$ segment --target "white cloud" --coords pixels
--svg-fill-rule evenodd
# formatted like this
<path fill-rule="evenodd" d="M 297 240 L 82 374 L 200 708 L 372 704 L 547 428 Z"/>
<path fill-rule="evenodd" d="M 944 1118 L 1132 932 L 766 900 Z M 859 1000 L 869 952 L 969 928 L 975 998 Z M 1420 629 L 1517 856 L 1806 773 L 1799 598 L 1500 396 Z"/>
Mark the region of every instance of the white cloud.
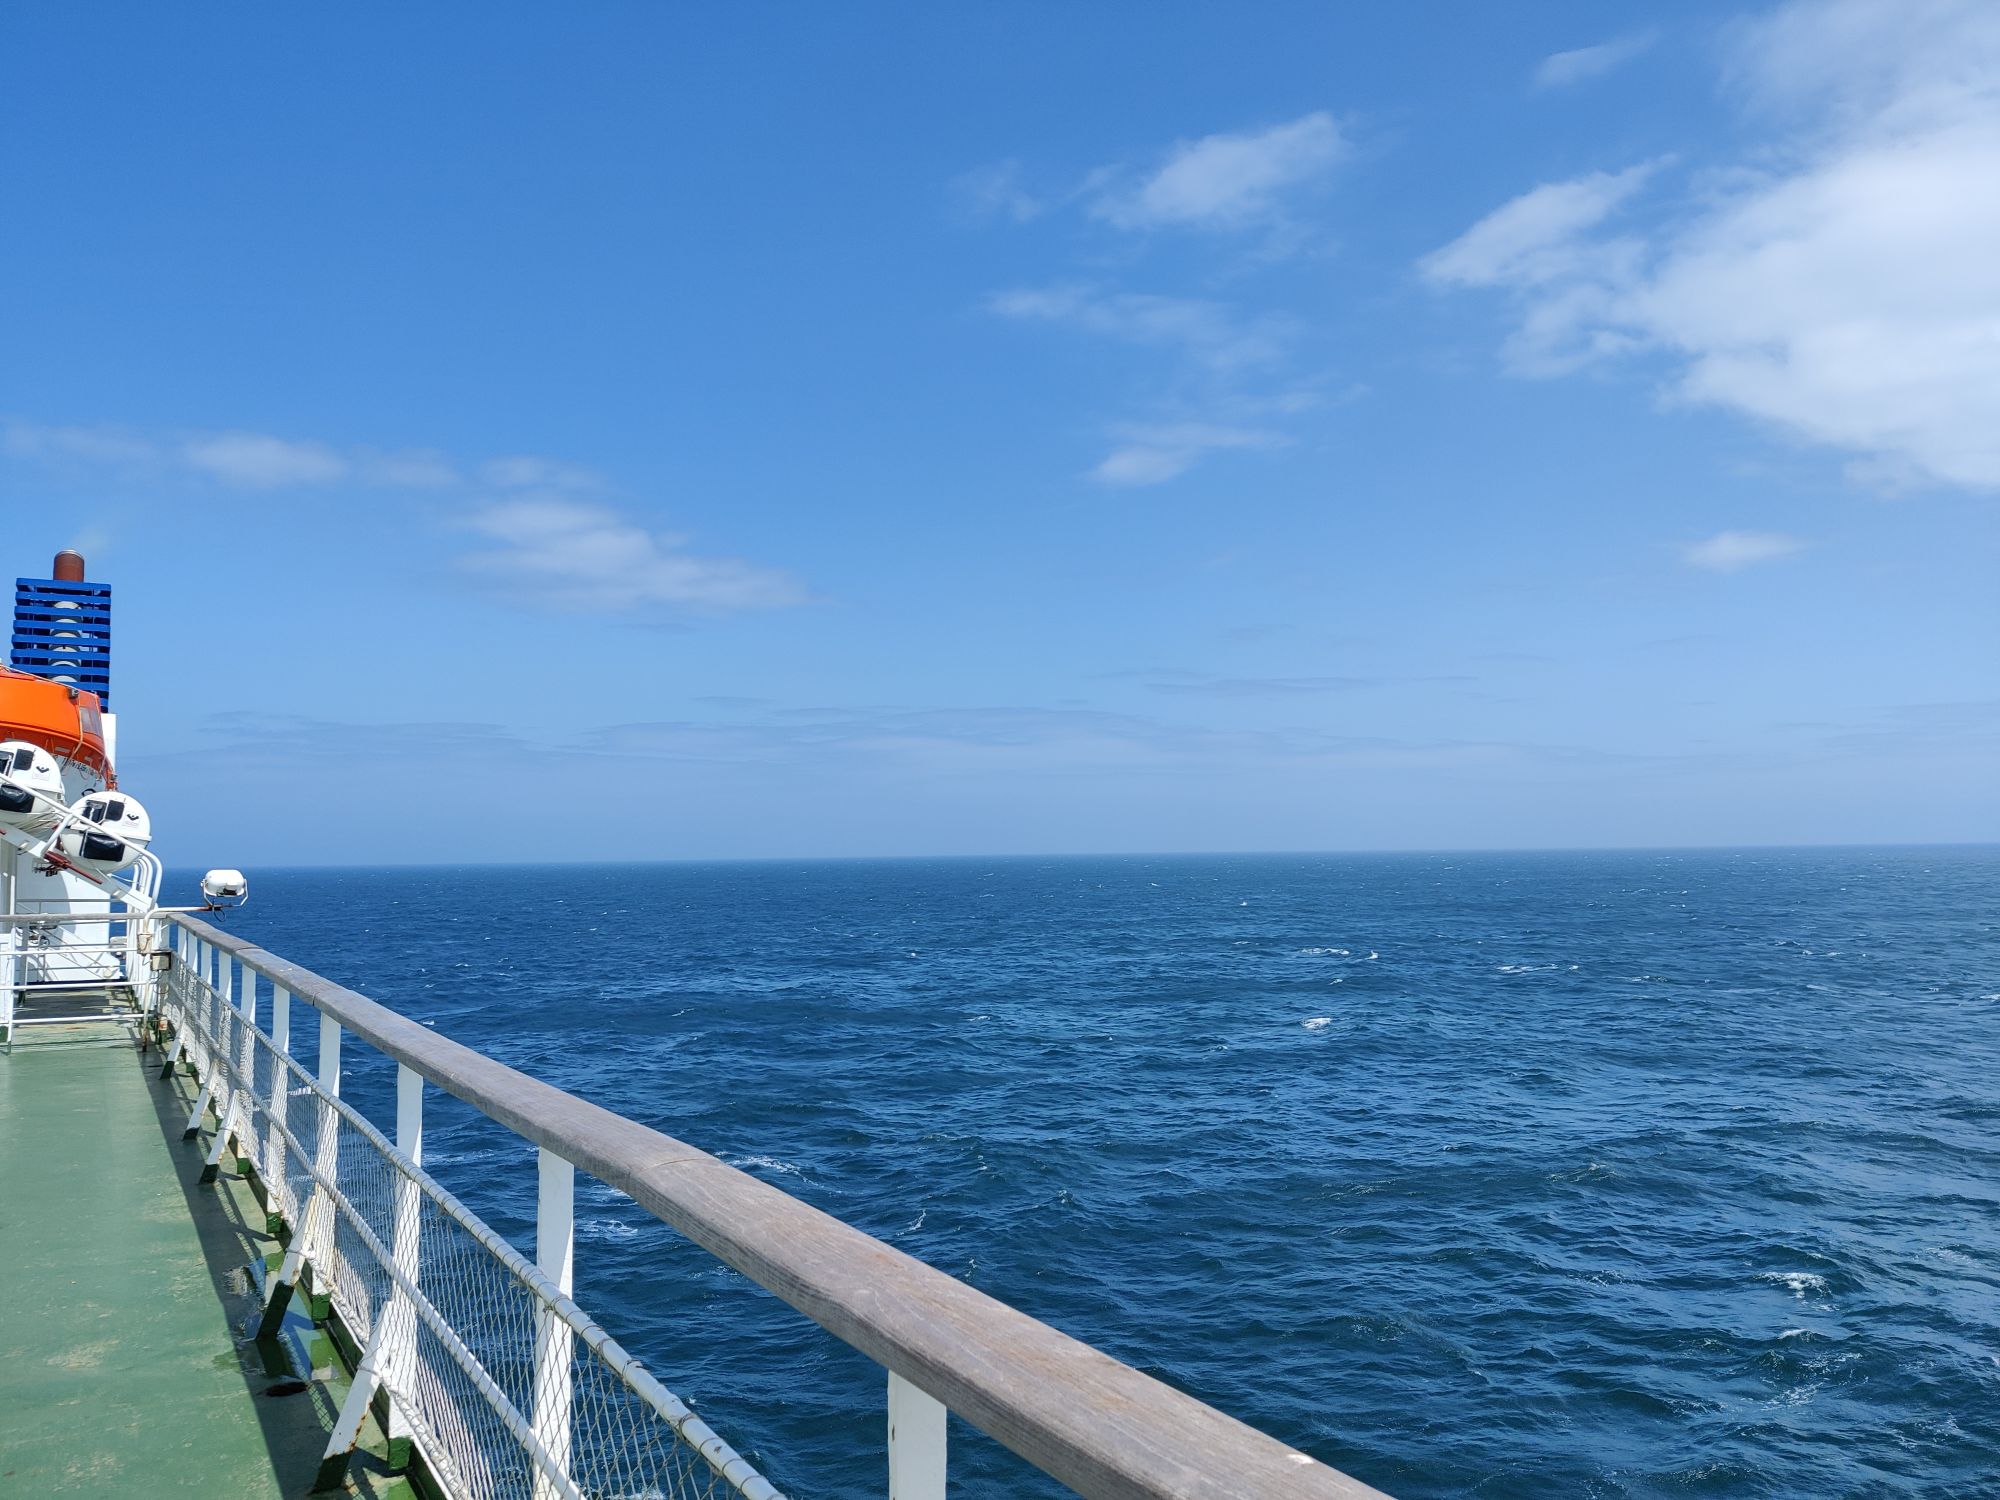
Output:
<path fill-rule="evenodd" d="M 0 420 L 0 455 L 55 466 L 132 470 L 157 476 L 179 474 L 243 489 L 266 490 L 319 487 L 345 480 L 362 489 L 448 490 L 466 484 L 468 470 L 449 455 L 433 449 L 384 450 L 360 446 L 344 447 L 244 430 L 147 432 L 114 425 L 56 425 L 11 418 Z M 604 476 L 582 466 L 529 454 L 493 459 L 472 467 L 481 482 L 496 489 L 578 493 L 608 489 Z"/>
<path fill-rule="evenodd" d="M 480 467 L 480 475 L 487 483 L 501 488 L 573 491 L 589 491 L 605 488 L 605 483 L 601 475 L 586 467 L 530 455 L 516 455 L 491 460 Z"/>
<path fill-rule="evenodd" d="M 627 612 L 662 607 L 704 613 L 783 607 L 807 602 L 805 590 L 791 575 L 732 559 L 697 556 L 685 550 L 688 538 L 651 531 L 605 507 L 562 498 L 517 498 L 486 505 L 467 518 L 467 527 L 493 544 L 459 559 L 461 567 L 507 593 L 550 608 L 587 613 Z"/>
<path fill-rule="evenodd" d="M 1104 339 L 1167 352 L 1174 358 L 1145 362 L 1151 420 L 1112 429 L 1114 445 L 1089 471 L 1098 482 L 1121 487 L 1163 484 L 1217 451 L 1281 447 L 1288 439 L 1267 427 L 1326 402 L 1321 374 L 1300 378 L 1297 353 L 1305 330 L 1296 318 L 1207 298 L 1126 291 L 1075 282 L 995 292 L 983 304 L 994 316 L 1056 326 Z M 1185 227 L 1254 231 L 1262 259 L 1299 244 L 1298 204 L 1347 153 L 1341 130 L 1331 114 L 1321 111 L 1263 130 L 1218 134 L 1178 143 L 1150 168 L 1102 167 L 1053 202 L 1026 193 L 1016 164 L 1009 161 L 962 179 L 958 186 L 978 214 L 1027 220 L 1054 206 L 1080 202 L 1092 216 L 1127 230 Z M 1244 245 L 1231 241 L 1224 252 L 1241 260 Z"/>
<path fill-rule="evenodd" d="M 0 426 L 0 450 L 12 457 L 48 462 L 68 462 L 115 467 L 144 466 L 158 458 L 158 446 L 142 436 L 115 427 L 46 425 L 10 419 Z"/>
<path fill-rule="evenodd" d="M 987 300 L 988 311 L 1010 319 L 1055 323 L 1131 343 L 1176 348 L 1213 370 L 1230 372 L 1278 361 L 1295 331 L 1289 320 L 1273 316 L 1244 317 L 1226 304 L 1207 300 L 1134 293 L 1106 293 L 1074 285 L 1041 289 L 1023 289 L 996 294 Z"/>
<path fill-rule="evenodd" d="M 1590 46 L 1555 53 L 1543 59 L 1535 74 L 1535 84 L 1541 88 L 1561 88 L 1608 74 L 1649 50 L 1657 40 L 1657 33 L 1648 31 L 1628 35 Z"/>
<path fill-rule="evenodd" d="M 457 467 L 447 456 L 432 450 L 405 450 L 368 456 L 362 466 L 364 475 L 374 482 L 396 488 L 438 489 L 452 487 L 463 481 Z"/>
<path fill-rule="evenodd" d="M 1807 544 L 1799 538 L 1778 533 L 1726 530 L 1683 549 L 1683 557 L 1690 565 L 1709 571 L 1727 573 L 1799 553 Z"/>
<path fill-rule="evenodd" d="M 1456 240 L 1421 260 L 1419 270 L 1434 281 L 1461 286 L 1541 285 L 1573 281 L 1605 261 L 1604 244 L 1583 240 L 1584 233 L 1595 228 L 1642 186 L 1659 164 L 1646 163 L 1614 173 L 1600 172 L 1567 181 L 1542 184 L 1493 211 Z"/>
<path fill-rule="evenodd" d="M 236 487 L 261 489 L 323 484 L 345 477 L 349 470 L 348 461 L 322 443 L 293 441 L 263 434 L 243 432 L 226 432 L 190 440 L 181 445 L 180 456 L 188 468 Z"/>
<path fill-rule="evenodd" d="M 1728 173 L 1712 173 L 1683 201 L 1651 204 L 1647 222 L 1607 235 L 1601 225 L 1638 207 L 1630 189 L 1607 197 L 1607 185 L 1626 176 L 1601 174 L 1534 189 L 1422 263 L 1438 282 L 1503 287 L 1516 298 L 1520 318 L 1507 352 L 1517 371 L 1541 375 L 1636 351 L 1665 362 L 1669 396 L 1747 414 L 1799 439 L 1853 455 L 1863 475 L 2000 489 L 2000 126 L 2000 7 L 1980 0 L 1835 0 L 1787 6 L 1732 33 L 1728 79 L 1750 116 L 1782 128 Z"/>
<path fill-rule="evenodd" d="M 1092 476 L 1103 484 L 1121 487 L 1136 487 L 1161 483 L 1180 476 L 1207 454 L 1219 451 L 1268 449 L 1284 445 L 1286 439 L 1280 434 L 1265 430 L 1203 423 L 1185 422 L 1167 424 L 1126 426 L 1116 432 L 1121 443 L 1092 469 Z"/>
<path fill-rule="evenodd" d="M 1096 216 L 1122 228 L 1194 227 L 1230 229 L 1268 221 L 1281 214 L 1285 195 L 1320 180 L 1347 151 L 1340 128 L 1331 115 L 1322 111 L 1258 132 L 1213 135 L 1176 144 L 1159 167 L 1134 184 L 1113 173 L 1114 184 L 1097 197 L 1090 210 Z"/>
<path fill-rule="evenodd" d="M 1024 187 L 1021 163 L 1010 159 L 965 173 L 953 184 L 954 194 L 961 209 L 967 217 L 977 220 L 1005 219 L 1017 223 L 1025 223 L 1041 216 L 1050 205 Z"/>

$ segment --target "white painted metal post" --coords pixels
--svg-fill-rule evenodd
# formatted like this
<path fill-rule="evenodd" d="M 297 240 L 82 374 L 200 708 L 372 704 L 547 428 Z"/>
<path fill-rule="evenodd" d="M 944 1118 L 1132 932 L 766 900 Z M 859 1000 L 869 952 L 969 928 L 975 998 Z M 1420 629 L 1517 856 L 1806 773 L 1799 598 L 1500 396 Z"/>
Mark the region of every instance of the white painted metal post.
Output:
<path fill-rule="evenodd" d="M 219 1012 L 225 1024 L 218 1027 L 216 1065 L 219 1074 L 225 1067 L 228 1072 L 214 1091 L 219 1122 L 200 1179 L 206 1183 L 218 1179 L 222 1157 L 230 1152 L 233 1136 L 238 1160 L 256 1160 L 254 1070 L 255 1048 L 256 974 L 246 965 L 241 965 L 241 991 L 237 987 L 238 961 L 231 955 L 219 954 Z M 227 1026 L 233 1024 L 241 1035 L 232 1054 Z"/>
<path fill-rule="evenodd" d="M 10 921 L 3 924 L 5 933 L 0 933 L 0 1035 L 9 1051 L 12 1044 L 15 1014 L 16 954 L 16 924 Z M 10 918 L 16 914 L 17 894 L 18 852 L 10 844 L 5 846 L 5 860 L 0 865 L 0 878 L 5 882 L 5 912 Z"/>
<path fill-rule="evenodd" d="M 944 1500 L 947 1466 L 947 1407 L 892 1370 L 888 1374 L 888 1456 L 890 1500 Z"/>
<path fill-rule="evenodd" d="M 333 1243 L 332 1222 L 333 1208 L 326 1190 L 316 1180 L 293 1225 L 294 1233 L 278 1273 L 268 1289 L 257 1335 L 261 1338 L 273 1337 L 281 1327 L 287 1306 L 309 1259 L 324 1255 L 330 1262 Z M 340 1093 L 341 1029 L 334 1017 L 321 1013 L 317 1080 L 322 1091 L 336 1098 Z M 338 1162 L 338 1120 L 336 1112 L 325 1102 L 318 1104 L 314 1164 L 322 1179 L 336 1181 Z M 280 990 L 288 1007 L 290 995 Z"/>
<path fill-rule="evenodd" d="M 199 1016 L 199 1024 L 194 1027 L 196 1034 L 193 1061 L 199 1072 L 204 1096 L 212 1086 L 212 1061 L 205 1038 L 214 1036 L 215 1018 L 213 1007 L 213 989 L 210 982 L 209 945 L 198 937 L 194 943 L 195 983 L 190 1000 L 190 1012 Z"/>
<path fill-rule="evenodd" d="M 291 996 L 288 989 L 273 983 L 271 1035 L 274 1053 L 271 1071 L 271 1093 L 267 1106 L 270 1125 L 267 1134 L 264 1171 L 268 1205 L 296 1229 L 295 1206 L 291 1200 L 284 1129 L 287 1122 L 291 1075 L 285 1061 L 290 1051 Z M 270 1225 L 271 1232 L 276 1232 L 276 1225 Z"/>
<path fill-rule="evenodd" d="M 304 1220 L 281 1268 L 280 1281 L 295 1284 L 303 1261 L 321 1262 L 317 1271 L 325 1273 L 325 1283 L 331 1285 L 333 1253 L 336 1241 L 333 1206 L 327 1191 L 316 1183 L 309 1197 Z M 324 1093 L 337 1098 L 340 1092 L 342 1030 L 334 1018 L 321 1014 L 318 1082 Z M 319 1179 L 328 1182 L 338 1182 L 339 1121 L 337 1111 L 325 1102 L 318 1109 L 318 1129 L 315 1147 L 315 1163 Z"/>
<path fill-rule="evenodd" d="M 4 1038 L 9 1051 L 14 1047 L 14 933 L 13 922 L 0 922 L 7 929 L 0 937 L 0 1038 Z M 6 848 L 6 864 L 0 864 L 0 880 L 6 880 L 6 914 L 14 917 L 14 881 L 20 866 L 20 856 L 10 843 Z"/>
<path fill-rule="evenodd" d="M 159 979 L 153 971 L 150 951 L 155 940 L 156 928 L 152 917 L 138 918 L 129 916 L 126 925 L 126 972 L 139 1006 L 141 1018 L 141 1051 L 149 1048 L 154 1037 L 154 1017 L 158 1008 Z"/>
<path fill-rule="evenodd" d="M 531 1420 L 538 1440 L 566 1476 L 570 1465 L 572 1381 L 571 1365 L 573 1330 L 547 1309 L 536 1313 L 536 1343 Z M 538 1190 L 536 1266 L 567 1296 L 573 1289 L 574 1220 L 574 1164 L 544 1148 L 538 1151 Z M 562 1492 L 538 1471 L 535 1486 L 536 1500 L 551 1500 Z"/>
<path fill-rule="evenodd" d="M 186 930 L 172 923 L 167 930 L 167 946 L 173 955 L 164 991 L 163 1014 L 173 1030 L 173 1039 L 168 1047 L 159 1076 L 163 1079 L 170 1078 L 176 1063 L 188 1044 L 190 1027 L 188 1010 L 185 1001 L 187 982 L 187 968 L 192 939 Z"/>
<path fill-rule="evenodd" d="M 242 1154 L 253 1161 L 257 1158 L 255 1134 L 256 1105 L 255 1082 L 255 1031 L 257 1016 L 257 974 L 247 964 L 239 965 L 233 960 L 225 960 L 233 967 L 240 967 L 240 1005 L 242 1036 L 239 1060 L 241 1106 L 240 1123 Z"/>
<path fill-rule="evenodd" d="M 326 1191 L 315 1185 L 296 1246 L 305 1257 L 326 1256 L 329 1274 L 336 1240 L 333 1207 Z M 342 1031 L 337 1019 L 321 1014 L 318 1083 L 325 1093 L 337 1099 L 340 1093 Z M 318 1138 L 316 1144 L 316 1165 L 321 1181 L 338 1182 L 339 1120 L 337 1110 L 322 1102 L 318 1114 Z"/>
<path fill-rule="evenodd" d="M 396 1146 L 415 1164 L 421 1164 L 422 1154 L 424 1077 L 406 1064 L 398 1063 L 397 1079 Z"/>
<path fill-rule="evenodd" d="M 399 1402 L 402 1391 L 408 1390 L 414 1374 L 416 1314 L 408 1296 L 398 1287 L 393 1293 L 384 1318 L 376 1370 L 388 1393 L 388 1436 L 392 1469 L 401 1469 L 408 1463 L 411 1428 Z M 421 1210 L 420 1191 L 414 1179 L 399 1176 L 396 1189 L 392 1250 L 393 1261 L 412 1286 L 420 1285 Z M 397 1068 L 396 1147 L 416 1165 L 422 1164 L 424 1076 L 401 1062 Z"/>
<path fill-rule="evenodd" d="M 329 1094 L 338 1097 L 340 1092 L 341 1055 L 341 1029 L 338 1022 L 332 1017 L 322 1014 L 320 1020 L 320 1044 L 318 1074 L 319 1085 Z"/>
<path fill-rule="evenodd" d="M 183 1134 L 183 1139 L 194 1139 L 199 1133 L 201 1122 L 212 1098 L 220 1099 L 217 1076 L 218 1054 L 226 1057 L 226 1046 L 216 1008 L 216 992 L 209 981 L 209 956 L 213 951 L 205 941 L 196 939 L 197 973 L 201 981 L 194 999 L 201 1017 L 193 1059 L 200 1075 L 200 1087 Z M 215 1044 L 214 1049 L 208 1044 L 211 1039 Z"/>

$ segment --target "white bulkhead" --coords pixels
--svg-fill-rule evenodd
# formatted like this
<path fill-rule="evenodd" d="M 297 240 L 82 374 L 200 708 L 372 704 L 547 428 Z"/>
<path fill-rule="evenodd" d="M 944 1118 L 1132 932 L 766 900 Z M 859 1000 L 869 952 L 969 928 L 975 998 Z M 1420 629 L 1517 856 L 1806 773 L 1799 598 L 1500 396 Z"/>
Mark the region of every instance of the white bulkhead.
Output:
<path fill-rule="evenodd" d="M 60 764 L 47 750 L 20 740 L 0 741 L 0 827 L 39 838 L 54 830 L 61 819 L 68 799 Z"/>

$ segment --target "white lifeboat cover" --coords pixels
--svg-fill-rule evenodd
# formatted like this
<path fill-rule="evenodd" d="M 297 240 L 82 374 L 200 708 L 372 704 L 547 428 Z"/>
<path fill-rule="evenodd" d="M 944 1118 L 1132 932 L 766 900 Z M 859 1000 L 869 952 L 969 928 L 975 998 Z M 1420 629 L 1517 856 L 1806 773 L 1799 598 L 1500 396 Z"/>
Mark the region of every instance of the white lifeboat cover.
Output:
<path fill-rule="evenodd" d="M 64 828 L 59 841 L 63 853 L 77 868 L 109 874 L 131 865 L 151 841 L 151 820 L 142 804 L 128 794 L 117 790 L 100 790 L 85 794 L 71 809 L 77 819 Z"/>
<path fill-rule="evenodd" d="M 0 825 L 15 832 L 41 837 L 54 829 L 62 819 L 65 791 L 58 761 L 46 750 L 22 740 L 0 741 Z"/>

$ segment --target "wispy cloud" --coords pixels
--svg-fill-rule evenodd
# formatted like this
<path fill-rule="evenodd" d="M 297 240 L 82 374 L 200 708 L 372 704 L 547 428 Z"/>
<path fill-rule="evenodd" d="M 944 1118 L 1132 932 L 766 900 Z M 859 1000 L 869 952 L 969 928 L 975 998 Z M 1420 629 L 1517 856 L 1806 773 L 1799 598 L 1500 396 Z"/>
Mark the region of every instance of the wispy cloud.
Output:
<path fill-rule="evenodd" d="M 1361 675 L 1221 676 L 1178 670 L 1138 674 L 1152 692 L 1173 695 L 1242 699 L 1259 698 L 1283 698 L 1363 691 L 1388 687 L 1417 685 L 1466 687 L 1480 680 L 1469 674 L 1432 674 L 1399 676 Z"/>
<path fill-rule="evenodd" d="M 1226 768 L 1238 771 L 1409 769 L 1421 770 L 1630 764 L 1640 759 L 1578 746 L 1445 738 L 1421 739 L 1352 735 L 1312 728 L 1241 730 L 1196 726 L 1135 714 L 1019 706 L 936 708 L 875 706 L 855 708 L 824 708 L 719 722 L 671 721 L 614 725 L 584 735 L 581 747 L 600 755 L 733 765 L 803 760 L 828 773 L 861 762 L 891 774 L 959 774 L 999 771 L 1012 776 L 1054 772 L 1123 775 Z"/>
<path fill-rule="evenodd" d="M 1752 122 L 1779 128 L 1743 162 L 1699 180 L 1700 192 L 1641 205 L 1638 188 L 1658 183 L 1648 167 L 1541 186 L 1506 205 L 1422 264 L 1435 282 L 1506 290 L 1520 314 L 1507 353 L 1518 373 L 1548 375 L 1618 356 L 1640 354 L 1664 364 L 1672 397 L 1745 414 L 1799 439 L 1853 455 L 1857 477 L 1876 483 L 2000 487 L 2000 254 L 2000 8 L 1975 0 L 1793 2 L 1733 31 L 1726 77 Z"/>
<path fill-rule="evenodd" d="M 1604 76 L 1638 57 L 1650 49 L 1658 39 L 1658 32 L 1646 31 L 1626 35 L 1593 45 L 1554 53 L 1543 59 L 1535 71 L 1534 80 L 1537 87 L 1544 89 L 1562 88 Z"/>
<path fill-rule="evenodd" d="M 1186 724 L 1139 714 L 1015 705 L 944 707 L 866 704 L 612 724 L 564 737 L 485 723 L 433 722 L 336 722 L 297 716 L 234 713 L 212 716 L 203 724 L 207 739 L 248 760 L 274 764 L 297 760 L 351 761 L 357 744 L 393 762 L 447 762 L 464 767 L 518 765 L 521 755 L 553 752 L 621 762 L 637 773 L 648 763 L 742 769 L 782 765 L 810 766 L 817 775 L 851 776 L 856 770 L 889 777 L 999 773 L 1009 777 L 1052 773 L 1109 776 L 1171 772 L 1406 769 L 1421 770 L 1629 764 L 1638 758 L 1573 745 L 1354 735 L 1315 729 L 1230 730 Z"/>
<path fill-rule="evenodd" d="M 689 538 L 650 530 L 607 507 L 560 497 L 532 497 L 507 500 L 483 506 L 466 517 L 466 526 L 487 544 L 459 559 L 460 568 L 508 597 L 555 610 L 599 613 L 666 609 L 707 614 L 785 607 L 807 602 L 806 590 L 791 574 L 734 559 L 703 556 L 688 552 Z"/>
<path fill-rule="evenodd" d="M 11 418 L 0 423 L 0 452 L 15 459 L 73 468 L 104 468 L 154 475 L 180 475 L 250 492 L 316 488 L 349 481 L 370 487 L 428 489 L 449 487 L 463 482 L 458 468 L 435 450 L 385 450 L 358 446 L 342 447 L 318 441 L 236 429 L 209 431 L 147 431 L 110 424 L 60 425 Z"/>
<path fill-rule="evenodd" d="M 315 491 L 342 484 L 356 489 L 434 492 L 439 520 L 457 510 L 458 531 L 482 540 L 456 562 L 463 573 L 509 598 L 557 610 L 714 614 L 797 605 L 808 598 L 803 586 L 788 573 L 731 558 L 695 554 L 684 537 L 651 529 L 602 500 L 616 489 L 605 476 L 583 465 L 521 453 L 467 463 L 431 449 L 388 451 L 237 430 L 158 433 L 106 425 L 65 426 L 0 419 L 0 456 L 41 464 L 169 476 L 250 492 Z"/>
<path fill-rule="evenodd" d="M 1018 160 L 1008 159 L 963 174 L 953 183 L 954 197 L 961 212 L 970 220 L 1006 220 L 1017 224 L 1031 222 L 1047 211 L 1051 204 L 1025 187 L 1023 166 Z"/>
<path fill-rule="evenodd" d="M 243 489 L 271 489 L 320 485 L 347 477 L 352 466 L 348 460 L 322 443 L 294 441 L 250 432 L 226 432 L 183 442 L 177 456 L 191 469 Z"/>
<path fill-rule="evenodd" d="M 1803 550 L 1807 543 L 1796 537 L 1779 533 L 1752 531 L 1726 530 L 1683 548 L 1683 558 L 1692 566 L 1712 572 L 1731 573 L 1762 563 L 1789 557 Z"/>
<path fill-rule="evenodd" d="M 1277 362 L 1296 331 L 1291 321 L 1275 315 L 1245 316 L 1226 304 L 1210 300 L 1125 292 L 1106 292 L 1074 284 L 1037 289 L 1019 289 L 996 293 L 987 299 L 988 310 L 1004 318 L 1055 324 L 1130 343 L 1176 349 L 1211 370 L 1228 373 Z"/>
<path fill-rule="evenodd" d="M 983 303 L 989 313 L 1015 322 L 1038 323 L 1174 355 L 1172 363 L 1148 362 L 1146 410 L 1106 423 L 1107 448 L 1086 473 L 1099 484 L 1126 489 L 1167 483 L 1217 454 L 1278 449 L 1293 441 L 1283 428 L 1305 411 L 1328 405 L 1322 372 L 1301 373 L 1300 347 L 1307 331 L 1300 319 L 1241 300 L 1131 290 L 1104 284 L 1101 262 L 1091 279 L 1014 288 L 990 294 Z M 975 217 L 1026 220 L 1063 206 L 1079 206 L 1089 219 L 1127 233 L 1176 229 L 1214 231 L 1213 252 L 1233 259 L 1232 274 L 1298 246 L 1305 208 L 1349 150 L 1342 129 L 1330 111 L 1317 111 L 1274 126 L 1181 140 L 1148 163 L 1103 165 L 1062 193 L 1030 193 L 1020 163 L 1010 160 L 968 175 L 956 187 Z"/>
<path fill-rule="evenodd" d="M 1645 163 L 1617 172 L 1597 172 L 1571 180 L 1539 185 L 1487 215 L 1454 241 L 1422 259 L 1418 269 L 1433 282 L 1466 287 L 1517 286 L 1538 287 L 1581 280 L 1610 260 L 1606 244 L 1583 239 L 1639 189 L 1659 164 Z"/>
<path fill-rule="evenodd" d="M 1114 430 L 1118 443 L 1091 471 L 1098 481 L 1112 486 L 1147 486 L 1176 478 L 1209 453 L 1236 450 L 1266 450 L 1283 446 L 1289 441 L 1284 435 L 1270 430 L 1191 422 L 1149 425 L 1130 423 Z"/>
<path fill-rule="evenodd" d="M 125 430 L 107 426 L 40 424 L 9 418 L 0 424 L 0 451 L 10 457 L 46 463 L 63 463 L 111 467 L 138 467 L 158 461 L 160 450 L 156 442 Z"/>
<path fill-rule="evenodd" d="M 531 455 L 513 455 L 487 461 L 479 467 L 479 478 L 487 484 L 500 489 L 543 490 L 582 493 L 606 489 L 608 483 L 600 473 L 583 466 Z"/>
<path fill-rule="evenodd" d="M 308 716 L 233 711 L 208 716 L 203 725 L 208 736 L 235 750 L 284 758 L 350 762 L 361 745 L 372 759 L 436 762 L 498 754 L 517 756 L 538 747 L 517 732 L 491 723 L 454 721 L 334 722 Z"/>
<path fill-rule="evenodd" d="M 1137 176 L 1115 168 L 1101 173 L 1106 185 L 1090 203 L 1093 216 L 1126 230 L 1178 227 L 1229 230 L 1268 224 L 1286 210 L 1288 195 L 1319 184 L 1348 151 L 1339 125 L 1328 112 L 1314 112 L 1293 121 L 1252 132 L 1215 134 L 1175 144 L 1157 166 Z"/>
<path fill-rule="evenodd" d="M 1113 423 L 1109 430 L 1112 446 L 1089 472 L 1096 481 L 1113 487 L 1144 487 L 1176 479 L 1206 457 L 1220 452 L 1268 450 L 1286 446 L 1290 438 L 1259 420 L 1296 411 L 1308 398 L 1293 390 L 1262 398 L 1248 395 L 1243 382 L 1254 373 L 1277 374 L 1298 331 L 1289 319 L 1274 315 L 1247 316 L 1226 304 L 1209 300 L 1106 291 L 1076 286 L 1006 291 L 988 299 L 988 310 L 1007 319 L 1066 327 L 1097 337 L 1172 351 L 1191 370 L 1199 373 L 1202 389 L 1191 398 L 1194 407 L 1215 415 L 1194 419 L 1178 413 L 1158 421 Z"/>

